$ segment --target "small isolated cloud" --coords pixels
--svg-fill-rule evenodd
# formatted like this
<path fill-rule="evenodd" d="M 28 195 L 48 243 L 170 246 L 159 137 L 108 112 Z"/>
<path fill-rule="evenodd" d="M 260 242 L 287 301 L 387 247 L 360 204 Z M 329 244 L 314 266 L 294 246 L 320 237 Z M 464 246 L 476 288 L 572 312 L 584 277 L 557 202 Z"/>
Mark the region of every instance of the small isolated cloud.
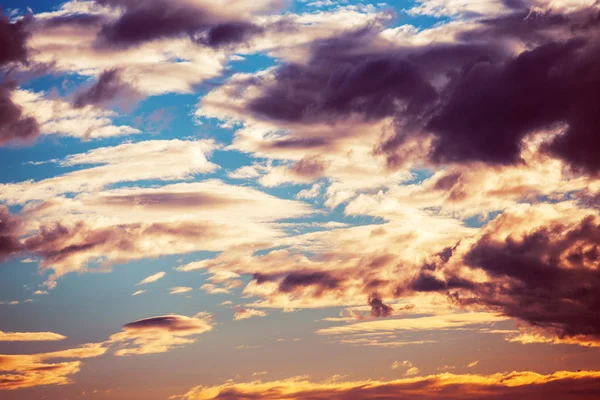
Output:
<path fill-rule="evenodd" d="M 193 290 L 191 287 L 187 287 L 177 286 L 169 289 L 169 294 L 181 294 L 186 293 Z"/>
<path fill-rule="evenodd" d="M 251 375 L 254 376 L 260 376 L 265 375 L 269 372 L 267 371 L 263 371 L 259 372 L 255 372 Z"/>
<path fill-rule="evenodd" d="M 201 286 L 200 289 L 210 294 L 226 294 L 230 293 L 229 289 L 221 287 L 218 286 L 214 284 L 206 283 Z"/>
<path fill-rule="evenodd" d="M 163 278 L 166 274 L 166 273 L 162 271 L 152 275 L 145 278 L 136 285 L 137 286 L 155 282 Z"/>
<path fill-rule="evenodd" d="M 4 332 L 0 331 L 0 342 L 18 342 L 41 341 L 58 341 L 67 339 L 67 337 L 63 335 L 51 332 Z"/>
<path fill-rule="evenodd" d="M 411 376 L 415 375 L 419 373 L 419 369 L 413 365 L 410 361 L 406 360 L 402 361 L 403 362 L 394 361 L 391 366 L 391 369 L 395 370 L 400 368 L 405 369 L 405 371 L 404 375 L 407 376 Z"/>
<path fill-rule="evenodd" d="M 479 362 L 477 359 L 476 361 L 474 361 L 468 364 L 467 367 L 467 368 L 471 368 L 476 366 L 480 363 Z"/>
<path fill-rule="evenodd" d="M 263 317 L 268 315 L 267 313 L 261 310 L 253 309 L 240 309 L 235 312 L 234 316 L 234 320 L 239 320 L 248 319 L 254 317 Z"/>
<path fill-rule="evenodd" d="M 196 340 L 190 336 L 198 335 L 209 331 L 213 328 L 209 318 L 196 317 L 194 318 L 178 315 L 167 315 L 147 318 L 124 325 L 122 332 L 110 336 L 109 342 L 116 344 L 118 348 L 115 352 L 115 356 L 124 356 L 134 354 L 143 354 L 162 353 L 194 342 Z"/>
<path fill-rule="evenodd" d="M 136 296 L 141 294 L 147 291 L 145 290 L 139 290 L 135 292 L 131 295 L 133 296 Z"/>

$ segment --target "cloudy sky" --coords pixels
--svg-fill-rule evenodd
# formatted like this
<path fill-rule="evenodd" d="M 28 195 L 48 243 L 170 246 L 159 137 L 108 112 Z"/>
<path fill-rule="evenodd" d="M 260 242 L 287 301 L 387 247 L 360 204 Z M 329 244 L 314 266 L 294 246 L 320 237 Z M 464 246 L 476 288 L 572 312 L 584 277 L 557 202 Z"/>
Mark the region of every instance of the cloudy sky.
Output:
<path fill-rule="evenodd" d="M 600 2 L 593 0 L 133 0 L 0 0 L 0 364 L 0 399 L 44 399 L 171 400 L 230 399 L 600 399 Z"/>

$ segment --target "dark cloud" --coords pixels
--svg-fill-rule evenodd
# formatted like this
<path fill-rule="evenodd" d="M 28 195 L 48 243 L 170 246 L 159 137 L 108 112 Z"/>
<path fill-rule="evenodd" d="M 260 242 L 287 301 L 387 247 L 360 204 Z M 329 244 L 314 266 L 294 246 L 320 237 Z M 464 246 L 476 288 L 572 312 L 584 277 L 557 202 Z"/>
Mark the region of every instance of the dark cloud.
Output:
<path fill-rule="evenodd" d="M 327 146 L 330 142 L 324 138 L 299 138 L 297 139 L 286 139 L 276 140 L 268 144 L 270 147 L 278 149 L 307 149 L 323 147 Z"/>
<path fill-rule="evenodd" d="M 600 88 L 600 74 L 595 67 L 600 60 L 600 54 L 598 46 L 581 39 L 574 39 L 563 43 L 549 43 L 525 52 L 501 65 L 479 63 L 466 70 L 447 99 L 427 125 L 428 129 L 436 135 L 432 157 L 437 162 L 483 161 L 488 163 L 511 164 L 519 162 L 520 143 L 524 136 L 538 129 L 551 128 L 557 124 L 568 124 L 567 128 L 546 150 L 564 159 L 571 165 L 596 173 L 600 168 L 599 143 L 593 127 L 598 125 L 598 106 L 592 98 Z"/>
<path fill-rule="evenodd" d="M 40 133 L 40 128 L 35 118 L 23 115 L 22 108 L 12 100 L 12 94 L 17 86 L 16 82 L 10 79 L 7 70 L 15 63 L 27 63 L 27 55 L 26 41 L 28 36 L 27 27 L 31 20 L 29 16 L 17 22 L 11 22 L 8 17 L 2 14 L 0 18 L 0 144 L 26 142 L 34 140 Z"/>
<path fill-rule="evenodd" d="M 512 1 L 508 4 L 516 12 L 499 18 L 485 20 L 459 34 L 460 42 L 419 47 L 377 46 L 372 30 L 366 29 L 337 38 L 313 43 L 311 57 L 307 63 L 289 63 L 278 67 L 271 80 L 251 79 L 241 84 L 257 87 L 262 94 L 248 102 L 247 109 L 255 118 L 293 124 L 336 122 L 354 114 L 367 121 L 395 117 L 397 133 L 383 140 L 374 152 L 388 156 L 389 166 L 400 165 L 398 151 L 407 139 L 413 137 L 434 136 L 429 161 L 439 164 L 482 162 L 503 165 L 520 163 L 521 142 L 528 134 L 546 129 L 560 129 L 560 134 L 542 150 L 563 160 L 575 170 L 593 174 L 600 172 L 600 143 L 595 129 L 600 123 L 600 107 L 594 98 L 600 89 L 598 30 L 597 17 L 585 17 L 583 11 L 568 15 L 548 13 L 538 17 L 525 15 L 522 2 Z M 301 132 L 293 132 L 289 137 L 279 142 L 277 146 L 299 148 L 323 147 L 336 138 L 330 137 L 303 137 Z M 529 49 L 514 57 L 510 43 L 516 39 Z M 450 185 L 455 177 L 448 177 L 438 185 Z"/>
<path fill-rule="evenodd" d="M 418 274 L 416 278 L 411 282 L 410 287 L 411 290 L 419 292 L 426 292 L 443 291 L 460 288 L 467 289 L 472 288 L 476 285 L 466 279 L 462 279 L 451 275 L 447 280 L 443 280 L 429 273 L 427 273 L 425 268 L 422 272 Z"/>
<path fill-rule="evenodd" d="M 169 315 L 165 316 L 161 316 L 144 319 L 129 323 L 123 326 L 124 331 L 149 330 L 153 330 L 157 329 L 172 332 L 196 331 L 198 328 L 198 320 L 178 315 Z"/>
<path fill-rule="evenodd" d="M 100 43 L 117 46 L 129 46 L 164 38 L 188 36 L 198 43 L 213 47 L 219 47 L 246 41 L 249 37 L 263 32 L 261 28 L 247 21 L 237 20 L 233 17 L 227 18 L 219 15 L 207 5 L 203 5 L 165 0 L 152 0 L 141 2 L 135 2 L 124 0 L 96 0 L 97 3 L 123 9 L 124 11 L 118 19 L 104 25 L 99 34 Z"/>
<path fill-rule="evenodd" d="M 11 22 L 8 16 L 4 15 L 0 8 L 0 67 L 12 62 L 25 62 L 27 59 L 27 52 L 26 43 L 28 35 L 27 28 L 28 25 L 31 21 L 31 17 L 26 17 L 16 22 Z"/>
<path fill-rule="evenodd" d="M 150 1 L 137 4 L 127 2 L 126 9 L 122 16 L 115 21 L 104 26 L 99 34 L 108 43 L 120 45 L 131 45 L 162 38 L 179 36 L 187 34 L 191 35 L 206 24 L 206 16 L 196 8 L 182 5 L 175 5 L 174 2 Z"/>
<path fill-rule="evenodd" d="M 73 103 L 76 108 L 81 108 L 89 105 L 98 106 L 102 106 L 117 102 L 122 104 L 126 102 L 130 104 L 134 103 L 139 96 L 136 91 L 130 85 L 123 81 L 121 74 L 121 70 L 117 69 L 111 69 L 102 72 L 95 83 L 91 87 L 76 94 Z"/>
<path fill-rule="evenodd" d="M 12 95 L 13 91 L 16 87 L 15 82 L 5 81 L 0 83 L 0 145 L 8 143 L 30 142 L 39 136 L 40 132 L 39 124 L 35 118 L 23 114 L 22 107 L 12 101 Z"/>
<path fill-rule="evenodd" d="M 313 286 L 325 290 L 330 290 L 337 289 L 340 283 L 340 279 L 333 277 L 330 273 L 318 271 L 319 272 L 294 272 L 287 274 L 279 284 L 279 290 L 282 292 L 291 292 L 300 287 Z"/>
<path fill-rule="evenodd" d="M 206 32 L 205 37 L 199 40 L 199 42 L 211 47 L 221 47 L 246 41 L 253 36 L 264 32 L 263 28 L 251 23 L 245 22 L 226 22 L 212 27 Z"/>
<path fill-rule="evenodd" d="M 520 240 L 510 237 L 500 241 L 486 235 L 481 238 L 464 257 L 464 263 L 471 268 L 480 268 L 492 276 L 491 282 L 473 285 L 467 296 L 456 295 L 462 304 L 482 304 L 561 337 L 568 337 L 582 335 L 589 339 L 600 340 L 600 322 L 596 315 L 600 305 L 600 225 L 596 218 L 591 216 L 582 220 L 578 225 L 571 227 L 556 224 L 538 229 L 526 235 Z"/>
<path fill-rule="evenodd" d="M 370 315 L 377 318 L 384 317 L 390 317 L 393 311 L 393 308 L 383 303 L 382 299 L 380 297 L 377 293 L 372 293 L 368 299 L 368 303 L 370 307 L 371 305 L 371 310 Z"/>
<path fill-rule="evenodd" d="M 23 233 L 23 223 L 20 218 L 10 213 L 6 206 L 0 205 L 0 262 L 4 261 L 9 257 L 21 251 L 23 247 L 18 237 Z"/>
<path fill-rule="evenodd" d="M 250 111 L 260 117 L 291 122 L 326 121 L 336 117 L 359 114 L 368 119 L 375 119 L 395 114 L 399 104 L 415 113 L 419 112 L 422 106 L 436 97 L 436 92 L 411 62 L 393 55 L 383 56 L 360 56 L 341 59 L 335 57 L 335 52 L 331 52 L 327 57 L 315 56 L 308 65 L 300 64 L 291 64 L 283 66 L 276 72 L 274 85 L 266 88 L 262 96 L 252 101 L 249 106 Z"/>
<path fill-rule="evenodd" d="M 342 277 L 339 278 L 325 271 L 298 271 L 282 274 L 270 274 L 254 273 L 253 278 L 258 285 L 268 282 L 279 282 L 278 291 L 282 293 L 291 293 L 303 288 L 310 287 L 314 289 L 314 296 L 318 297 L 327 292 L 339 290 L 344 280 Z"/>

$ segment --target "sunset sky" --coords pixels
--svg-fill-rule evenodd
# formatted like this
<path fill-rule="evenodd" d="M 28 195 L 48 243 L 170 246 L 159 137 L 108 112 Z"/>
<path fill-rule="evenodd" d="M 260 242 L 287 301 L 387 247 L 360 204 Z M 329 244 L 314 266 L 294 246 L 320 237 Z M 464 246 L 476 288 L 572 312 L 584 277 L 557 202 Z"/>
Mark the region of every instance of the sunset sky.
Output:
<path fill-rule="evenodd" d="M 600 399 L 600 2 L 591 0 L 70 0 L 0 0 L 0 400 L 396 399 L 417 400 L 450 399 Z"/>

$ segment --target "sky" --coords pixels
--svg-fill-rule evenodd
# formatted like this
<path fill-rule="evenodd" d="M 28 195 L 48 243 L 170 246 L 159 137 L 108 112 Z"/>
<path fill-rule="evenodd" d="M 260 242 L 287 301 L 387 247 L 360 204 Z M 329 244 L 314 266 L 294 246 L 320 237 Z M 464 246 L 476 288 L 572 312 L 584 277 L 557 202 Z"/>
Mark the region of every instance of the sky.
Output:
<path fill-rule="evenodd" d="M 600 119 L 600 4 L 592 0 L 192 0 L 0 0 L 0 399 L 38 399 L 177 400 L 224 399 L 600 399 Z"/>

